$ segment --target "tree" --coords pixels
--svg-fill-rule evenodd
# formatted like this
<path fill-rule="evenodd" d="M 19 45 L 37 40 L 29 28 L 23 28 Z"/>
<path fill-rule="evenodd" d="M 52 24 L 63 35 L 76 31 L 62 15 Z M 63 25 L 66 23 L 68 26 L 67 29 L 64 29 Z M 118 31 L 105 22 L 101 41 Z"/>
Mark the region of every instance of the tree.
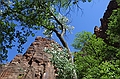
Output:
<path fill-rule="evenodd" d="M 73 44 L 73 46 L 75 49 L 79 49 L 81 50 L 77 53 L 75 53 L 75 64 L 77 68 L 77 74 L 79 79 L 119 79 L 120 77 L 120 57 L 119 59 L 120 53 L 120 35 L 120 21 L 120 10 L 119 5 L 120 7 L 120 2 L 119 0 L 115 0 L 118 2 L 118 8 L 115 10 L 113 10 L 112 15 L 109 17 L 108 22 L 108 29 L 106 30 L 107 38 L 102 39 L 98 37 L 95 36 L 97 35 L 91 35 L 90 33 L 86 32 L 79 33 L 77 34 Z M 107 39 L 108 43 L 107 41 L 105 44 L 104 39 Z"/>
<path fill-rule="evenodd" d="M 69 51 L 69 48 L 63 37 L 66 32 L 66 30 L 70 30 L 74 28 L 69 26 L 71 25 L 68 25 L 68 18 L 61 14 L 60 13 L 62 9 L 69 10 L 71 9 L 71 5 L 77 5 L 78 7 L 78 2 L 80 2 L 79 0 L 36 0 L 38 1 L 30 0 L 17 0 L 7 1 L 1 0 L 0 3 L 1 3 L 0 8 L 1 8 L 0 17 L 0 25 L 1 23 L 0 32 L 0 47 L 1 55 L 0 53 L 1 59 L 1 61 L 7 58 L 7 54 L 8 50 L 6 49 L 11 48 L 14 46 L 13 42 L 17 42 L 19 43 L 18 48 L 18 52 L 22 52 L 23 48 L 22 46 L 26 41 L 27 43 L 27 37 L 31 36 L 30 35 L 34 36 L 35 35 L 34 30 L 40 30 L 42 27 L 44 30 L 44 34 L 48 36 L 49 37 L 51 37 L 52 33 L 54 32 L 59 39 L 65 48 L 66 47 Z M 82 1 L 82 2 L 86 2 L 87 0 L 83 0 Z M 15 29 L 18 27 L 19 27 L 19 29 Z M 71 54 L 68 51 L 69 55 Z M 92 0 L 88 0 L 89 1 L 89 2 Z"/>
<path fill-rule="evenodd" d="M 98 38 L 94 35 L 92 35 L 88 32 L 81 32 L 83 33 L 78 33 L 74 43 L 73 42 L 73 46 L 77 49 L 81 49 L 82 50 L 77 53 L 75 53 L 75 64 L 77 68 L 77 71 L 78 79 L 104 79 L 102 78 L 109 79 L 118 79 L 120 75 L 119 73 L 120 71 L 119 72 L 120 65 L 118 64 L 120 60 L 119 55 L 120 49 L 110 45 L 106 44 L 103 40 L 104 39 Z M 83 38 L 80 38 L 81 37 Z"/>
<path fill-rule="evenodd" d="M 63 46 L 63 47 L 67 48 L 69 56 L 70 59 L 72 56 L 70 52 L 70 50 L 66 42 L 63 37 L 66 32 L 66 30 L 70 30 L 74 28 L 72 26 L 71 28 L 68 24 L 69 21 L 68 21 L 67 17 L 66 17 L 61 14 L 60 13 L 61 9 L 71 10 L 70 9 L 72 8 L 69 6 L 73 5 L 77 5 L 79 8 L 78 4 L 81 0 L 80 1 L 76 0 L 36 0 L 38 1 L 30 0 L 19 0 L 6 1 L 2 0 L 1 3 L 3 5 L 0 5 L 1 6 L 0 21 L 1 25 L 3 26 L 0 28 L 5 30 L 1 30 L 0 35 L 2 36 L 0 41 L 1 45 L 0 44 L 1 54 L 1 63 L 2 61 L 2 60 L 7 58 L 7 48 L 11 48 L 14 46 L 13 43 L 14 42 L 16 42 L 16 37 L 17 39 L 18 44 L 19 42 L 18 48 L 18 52 L 22 52 L 23 49 L 22 46 L 27 40 L 27 36 L 28 38 L 31 34 L 33 36 L 36 34 L 32 32 L 35 30 L 39 30 L 41 28 L 45 29 L 44 30 L 44 32 L 43 32 L 46 36 L 51 37 L 52 33 L 54 32 L 61 42 Z M 17 29 L 15 28 L 19 26 L 20 26 L 20 30 Z M 82 0 L 82 2 L 86 2 L 86 0 Z M 88 0 L 89 3 L 92 0 Z"/>

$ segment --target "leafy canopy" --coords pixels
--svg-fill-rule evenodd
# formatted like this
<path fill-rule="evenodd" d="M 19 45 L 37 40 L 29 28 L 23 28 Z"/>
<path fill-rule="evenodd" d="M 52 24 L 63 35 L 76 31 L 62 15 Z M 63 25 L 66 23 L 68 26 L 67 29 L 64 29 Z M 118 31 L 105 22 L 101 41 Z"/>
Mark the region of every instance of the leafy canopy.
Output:
<path fill-rule="evenodd" d="M 98 38 L 94 35 L 92 35 L 88 32 L 89 33 L 85 32 L 81 32 L 83 33 L 78 33 L 76 38 L 75 39 L 76 42 L 73 43 L 73 45 L 76 45 L 76 49 L 80 49 L 82 50 L 76 53 L 75 54 L 75 64 L 77 68 L 76 70 L 77 70 L 78 79 L 114 79 L 112 78 L 117 79 L 120 77 L 120 63 L 119 65 L 120 61 L 119 55 L 120 53 L 120 49 L 113 46 L 111 46 L 107 44 L 102 40 L 104 39 Z M 79 44 L 82 44 L 82 48 L 80 48 Z M 85 42 L 80 40 L 85 40 L 83 39 L 87 40 Z M 81 36 L 85 38 L 80 38 L 78 37 L 82 37 Z M 80 39 L 78 42 L 78 38 Z"/>
<path fill-rule="evenodd" d="M 108 36 L 108 38 L 106 39 L 108 39 L 110 44 L 115 45 L 116 43 L 119 47 L 120 45 L 119 46 L 120 40 L 119 41 L 120 37 L 120 33 L 119 29 L 120 31 L 119 25 L 120 27 L 120 8 L 119 8 L 115 10 L 113 10 L 113 12 L 109 19 L 108 28 L 106 32 Z"/>
<path fill-rule="evenodd" d="M 112 15 L 109 17 L 108 22 L 108 29 L 106 30 L 107 38 L 106 38 L 108 42 L 106 44 L 103 39 L 100 38 L 95 36 L 96 35 L 92 35 L 89 33 L 85 32 L 79 33 L 77 34 L 73 44 L 73 47 L 76 49 L 80 49 L 82 50 L 76 53 L 75 54 L 75 64 L 77 68 L 77 74 L 79 79 L 119 79 L 120 77 L 120 30 L 120 8 L 116 8 L 118 9 L 113 10 Z M 118 2 L 118 6 L 120 6 L 120 2 L 119 0 L 115 0 Z"/>
<path fill-rule="evenodd" d="M 0 26 L 1 24 L 0 31 L 0 54 L 1 60 L 5 60 L 7 57 L 8 48 L 12 49 L 13 46 L 14 48 L 14 42 L 18 42 L 19 43 L 18 48 L 18 52 L 22 52 L 23 48 L 22 45 L 27 42 L 27 37 L 31 36 L 35 36 L 35 30 L 40 30 L 41 28 L 45 31 L 42 32 L 49 37 L 51 37 L 53 32 L 57 32 L 55 33 L 62 32 L 64 27 L 66 30 L 70 30 L 74 28 L 68 24 L 69 22 L 69 20 L 63 15 L 59 13 L 61 13 L 63 9 L 67 11 L 67 10 L 71 10 L 71 6 L 78 5 L 78 2 L 86 2 L 87 0 L 1 0 L 0 3 Z M 92 1 L 90 0 L 88 0 L 88 2 Z"/>

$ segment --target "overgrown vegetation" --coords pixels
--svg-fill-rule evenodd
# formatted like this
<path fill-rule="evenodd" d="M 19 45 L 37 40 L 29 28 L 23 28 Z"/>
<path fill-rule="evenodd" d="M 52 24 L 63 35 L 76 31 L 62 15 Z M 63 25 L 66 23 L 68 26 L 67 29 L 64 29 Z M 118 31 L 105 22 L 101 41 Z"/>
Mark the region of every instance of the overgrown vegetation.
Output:
<path fill-rule="evenodd" d="M 69 50 L 69 48 L 66 42 L 63 37 L 66 32 L 67 32 L 66 30 L 70 31 L 71 30 L 74 28 L 70 25 L 69 26 L 69 21 L 67 17 L 62 14 L 68 14 L 71 10 L 71 6 L 73 9 L 73 6 L 77 6 L 77 8 L 79 8 L 81 7 L 77 4 L 80 2 L 86 2 L 86 1 L 90 2 L 92 0 L 0 0 L 0 37 L 0 60 L 1 62 L 5 60 L 6 60 L 8 51 L 8 49 L 12 49 L 15 45 L 14 42 L 15 42 L 19 43 L 17 47 L 18 47 L 17 51 L 21 54 L 24 48 L 21 46 L 27 42 L 27 38 L 30 36 L 35 36 L 35 31 L 38 30 L 42 29 L 43 30 L 43 34 L 50 38 L 51 38 L 52 34 L 53 33 L 57 34 L 56 35 L 59 39 L 63 45 L 63 46 Z M 62 13 L 64 9 L 65 13 Z M 68 53 L 70 54 L 69 51 Z"/>
<path fill-rule="evenodd" d="M 22 46 L 27 40 L 27 37 L 31 36 L 35 36 L 35 35 L 34 31 L 43 28 L 44 32 L 43 32 L 47 37 L 51 37 L 52 33 L 54 32 L 61 42 L 65 48 L 65 49 L 60 50 L 57 46 L 53 45 L 52 44 L 53 48 L 52 50 L 45 50 L 53 56 L 51 59 L 52 64 L 57 68 L 58 79 L 73 79 L 74 75 L 73 69 L 74 71 L 76 68 L 76 71 L 78 79 L 120 79 L 120 8 L 113 10 L 113 12 L 109 19 L 108 28 L 106 32 L 107 36 L 107 41 L 108 39 L 109 44 L 105 43 L 103 39 L 96 36 L 88 32 L 84 32 L 80 33 L 77 34 L 73 44 L 72 44 L 74 48 L 79 50 L 78 52 L 74 54 L 74 58 L 75 64 L 73 64 L 69 58 L 70 57 L 70 53 L 69 48 L 63 37 L 66 32 L 66 30 L 72 30 L 73 28 L 68 23 L 69 21 L 67 17 L 61 14 L 60 15 L 60 11 L 64 9 L 66 10 L 71 9 L 72 4 L 73 5 L 79 5 L 77 4 L 79 1 L 86 2 L 86 0 L 50 0 L 52 1 L 46 0 L 35 0 L 37 1 L 31 0 L 13 0 L 12 2 L 8 1 L 4 1 L 2 0 L 1 3 L 2 3 L 0 6 L 1 10 L 0 15 L 0 26 L 1 24 L 0 31 L 0 60 L 1 62 L 5 60 L 6 60 L 7 56 L 8 48 L 10 48 L 14 47 L 14 42 L 18 42 L 19 43 L 18 48 L 18 52 L 22 52 L 23 49 Z M 19 28 L 20 28 L 18 31 L 17 27 L 20 26 Z M 118 5 L 120 6 L 119 1 L 117 0 L 118 1 Z M 92 0 L 88 0 L 89 2 Z"/>
<path fill-rule="evenodd" d="M 112 46 L 107 45 L 103 40 L 104 39 L 98 38 L 97 39 L 95 35 L 89 35 L 91 37 L 85 42 L 87 43 L 84 43 L 83 47 L 82 47 L 80 52 L 75 53 L 75 64 L 77 68 L 78 79 L 92 79 L 90 78 L 95 79 L 118 79 L 120 76 L 120 70 L 119 72 L 120 67 L 119 63 L 120 63 L 119 53 L 120 51 L 119 49 Z M 87 37 L 89 36 L 85 34 L 87 33 L 86 32 L 82 35 Z M 77 41 L 80 43 L 81 41 Z M 77 44 L 79 43 L 76 43 L 73 45 Z M 78 37 L 79 36 L 75 37 L 78 38 Z M 85 38 L 81 39 L 83 40 Z M 79 44 L 78 47 L 79 49 Z M 81 35 L 80 33 L 79 35 Z"/>
<path fill-rule="evenodd" d="M 55 66 L 56 70 L 56 74 L 58 74 L 58 75 L 57 79 L 73 79 L 74 75 L 73 69 L 74 70 L 75 69 L 75 65 L 71 62 L 72 61 L 68 59 L 69 57 L 68 53 L 66 52 L 68 52 L 66 48 L 60 48 L 56 45 L 55 44 L 51 44 L 52 49 L 45 49 L 45 53 L 46 52 L 52 55 L 51 61 L 54 66 Z"/>
<path fill-rule="evenodd" d="M 82 50 L 76 53 L 75 54 L 75 64 L 77 68 L 77 71 L 78 79 L 119 79 L 120 77 L 120 45 L 120 31 L 119 33 L 120 27 L 120 10 L 119 8 L 115 10 L 113 10 L 113 12 L 109 19 L 108 28 L 106 32 L 107 36 L 107 41 L 108 39 L 109 44 L 104 42 L 104 39 L 94 36 L 96 35 L 92 35 L 88 32 L 84 32 L 80 33 L 77 34 L 73 44 L 73 46 L 75 49 L 79 49 Z"/>
<path fill-rule="evenodd" d="M 1 0 L 0 3 L 0 10 L 1 8 L 0 15 L 0 25 L 1 23 L 0 32 L 0 62 L 1 62 L 7 59 L 7 57 L 8 49 L 12 49 L 13 46 L 14 48 L 14 42 L 18 42 L 19 43 L 17 47 L 18 47 L 17 51 L 21 54 L 24 48 L 21 46 L 26 43 L 29 36 L 35 36 L 35 30 L 39 30 L 41 29 L 43 30 L 43 34 L 47 36 L 48 38 L 52 38 L 51 37 L 54 32 L 62 44 L 67 50 L 67 52 L 69 55 L 68 60 L 73 58 L 71 58 L 72 56 L 69 47 L 64 38 L 64 36 L 68 30 L 68 32 L 71 31 L 74 27 L 70 25 L 69 26 L 69 21 L 67 17 L 62 14 L 68 14 L 73 6 L 77 6 L 77 8 L 81 8 L 80 7 L 78 4 L 78 2 L 87 2 L 85 1 L 91 2 L 91 0 L 9 0 L 11 1 L 7 0 L 8 1 Z M 68 11 L 68 12 L 61 14 L 62 10 L 64 10 Z M 73 78 L 76 79 L 78 78 Z M 74 73 L 76 73 L 75 71 Z"/>

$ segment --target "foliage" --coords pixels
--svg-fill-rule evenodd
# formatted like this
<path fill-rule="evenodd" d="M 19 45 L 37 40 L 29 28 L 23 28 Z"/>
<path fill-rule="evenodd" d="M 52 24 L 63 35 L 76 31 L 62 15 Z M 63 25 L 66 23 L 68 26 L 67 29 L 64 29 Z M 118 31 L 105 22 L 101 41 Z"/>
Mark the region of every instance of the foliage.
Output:
<path fill-rule="evenodd" d="M 119 32 L 120 28 L 119 25 L 120 27 L 120 9 L 119 8 L 115 10 L 113 10 L 113 12 L 109 19 L 108 28 L 106 32 L 108 36 L 107 40 L 108 39 L 110 43 L 110 44 L 115 45 L 113 44 L 120 43 L 120 39 L 119 41 L 120 37 L 120 30 Z M 119 44 L 118 46 L 120 46 Z"/>
<path fill-rule="evenodd" d="M 119 0 L 118 0 L 115 1 L 118 3 L 119 6 L 120 2 Z"/>
<path fill-rule="evenodd" d="M 120 43 L 120 26 L 120 9 L 118 8 L 114 10 L 113 10 L 112 14 L 109 18 L 108 24 L 108 28 L 106 32 L 107 36 L 107 39 L 108 43 L 106 44 L 103 39 L 99 38 L 94 35 L 92 35 L 89 33 L 85 32 L 79 33 L 77 34 L 73 44 L 73 47 L 77 49 L 81 49 L 82 50 L 77 53 L 75 53 L 75 64 L 77 68 L 77 74 L 79 78 L 80 79 L 119 79 L 120 77 L 120 57 L 119 59 L 120 53 L 120 47 L 119 49 Z M 118 4 L 119 7 L 119 1 L 117 0 Z"/>
<path fill-rule="evenodd" d="M 92 33 L 83 31 L 84 32 L 78 33 L 77 32 L 76 37 L 73 44 L 71 45 L 76 49 L 81 49 L 87 41 L 88 40 L 89 40 L 92 35 Z"/>
<path fill-rule="evenodd" d="M 23 74 L 19 74 L 17 78 L 20 79 L 25 75 Z"/>
<path fill-rule="evenodd" d="M 71 6 L 77 5 L 79 1 L 86 2 L 87 0 L 1 0 L 0 3 L 0 26 L 1 24 L 0 31 L 0 59 L 1 61 L 6 59 L 7 58 L 7 54 L 9 47 L 10 49 L 15 46 L 14 43 L 14 42 L 18 42 L 18 52 L 20 52 L 21 53 L 23 49 L 22 45 L 26 43 L 27 41 L 27 37 L 31 36 L 35 36 L 35 30 L 40 30 L 41 28 L 44 30 L 43 33 L 44 34 L 49 37 L 51 37 L 53 32 L 56 32 L 58 37 L 61 31 L 62 32 L 64 27 L 68 31 L 74 28 L 67 23 L 69 22 L 68 19 L 64 15 L 60 14 L 62 12 L 60 11 L 64 9 L 67 11 L 68 9 L 71 10 Z M 88 2 L 92 1 L 90 0 L 88 0 Z"/>
<path fill-rule="evenodd" d="M 76 48 L 79 49 L 80 49 L 79 46 L 80 48 L 79 44 L 82 44 L 83 45 L 81 49 L 82 49 L 80 52 L 75 53 L 75 64 L 77 68 L 77 71 L 78 79 L 114 79 L 112 78 L 117 79 L 120 77 L 120 70 L 119 72 L 120 68 L 120 60 L 119 55 L 120 49 L 109 45 L 104 42 L 103 39 L 99 38 L 98 39 L 95 35 L 91 35 L 90 33 L 83 32 L 85 33 L 76 34 L 79 35 L 76 38 L 79 38 L 79 41 L 75 39 L 76 42 L 73 43 L 78 44 L 78 46 L 78 48 L 76 44 Z M 81 39 L 78 37 L 81 37 L 82 36 L 85 38 L 81 38 Z M 80 41 L 83 40 L 85 39 L 87 41 Z M 87 34 L 89 35 L 86 35 Z M 88 37 L 89 36 L 91 37 Z M 78 42 L 80 43 L 77 43 Z"/>
<path fill-rule="evenodd" d="M 52 48 L 53 49 L 46 49 L 45 47 L 45 51 L 50 54 L 52 54 L 51 63 L 52 61 L 52 63 L 55 67 L 56 69 L 57 67 L 57 71 L 58 77 L 56 78 L 61 79 L 73 79 L 73 71 L 75 68 L 75 64 L 74 66 L 68 58 L 69 56 L 67 52 L 69 51 L 65 48 L 60 48 L 55 44 L 51 44 Z"/>
<path fill-rule="evenodd" d="M 118 64 L 108 61 L 104 61 L 106 62 L 103 62 L 100 64 L 91 68 L 88 68 L 88 74 L 82 79 L 119 79 L 120 77 L 120 73 L 119 75 L 120 71 L 120 68 Z M 114 60 L 114 62 L 115 62 L 115 61 Z"/>

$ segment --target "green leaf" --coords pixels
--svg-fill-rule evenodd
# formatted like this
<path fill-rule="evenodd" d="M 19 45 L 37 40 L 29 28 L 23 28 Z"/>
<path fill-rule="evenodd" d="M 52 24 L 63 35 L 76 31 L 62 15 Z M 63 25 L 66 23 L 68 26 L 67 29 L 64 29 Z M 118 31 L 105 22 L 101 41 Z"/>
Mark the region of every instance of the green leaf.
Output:
<path fill-rule="evenodd" d="M 93 0 L 88 0 L 88 2 L 91 2 Z"/>
<path fill-rule="evenodd" d="M 31 34 L 33 38 L 35 35 L 33 32 L 32 34 Z"/>

